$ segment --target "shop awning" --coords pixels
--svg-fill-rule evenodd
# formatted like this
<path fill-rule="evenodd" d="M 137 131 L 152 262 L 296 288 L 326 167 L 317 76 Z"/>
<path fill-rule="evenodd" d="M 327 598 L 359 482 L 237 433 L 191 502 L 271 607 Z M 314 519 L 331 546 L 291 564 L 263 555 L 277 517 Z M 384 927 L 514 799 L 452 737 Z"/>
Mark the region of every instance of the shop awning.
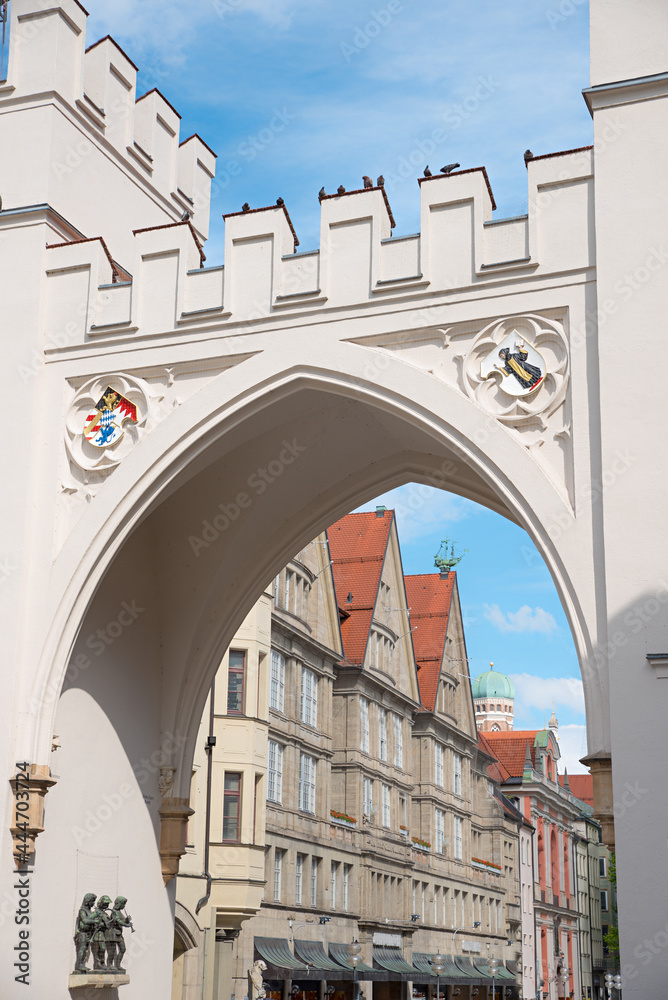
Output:
<path fill-rule="evenodd" d="M 431 969 L 431 962 L 435 956 L 434 954 L 420 953 L 413 953 L 413 964 L 417 969 L 430 975 L 436 978 Z M 450 956 L 445 956 L 444 970 L 440 978 L 443 981 L 455 978 L 460 979 L 464 978 L 463 974 L 457 969 Z"/>
<path fill-rule="evenodd" d="M 470 957 L 458 956 L 454 956 L 454 963 L 460 977 L 465 977 L 477 980 L 477 981 L 486 980 L 488 976 L 476 969 Z"/>
<path fill-rule="evenodd" d="M 279 969 L 285 969 L 303 972 L 308 972 L 310 966 L 295 958 L 286 939 L 262 937 L 255 937 L 254 941 L 256 950 L 266 962 Z"/>
<path fill-rule="evenodd" d="M 502 964 L 497 969 L 494 978 L 498 980 L 515 981 L 515 976 L 510 973 Z M 485 959 L 476 959 L 474 963 L 477 969 L 481 971 L 483 974 L 491 979 L 492 975 L 491 971 Z"/>
<path fill-rule="evenodd" d="M 354 967 L 350 964 L 350 957 L 347 952 L 347 945 L 344 943 L 329 943 L 329 956 L 346 969 L 352 972 Z M 357 968 L 357 973 L 371 973 L 376 971 L 361 961 Z"/>
<path fill-rule="evenodd" d="M 329 971 L 340 972 L 344 971 L 342 966 L 327 956 L 320 941 L 295 940 L 294 945 L 296 955 L 300 959 L 311 965 L 316 969 Z"/>
<path fill-rule="evenodd" d="M 398 974 L 410 974 L 412 977 L 416 971 L 415 967 L 405 960 L 401 951 L 398 947 L 378 946 L 374 946 L 373 951 L 373 957 L 375 962 L 382 968 Z"/>

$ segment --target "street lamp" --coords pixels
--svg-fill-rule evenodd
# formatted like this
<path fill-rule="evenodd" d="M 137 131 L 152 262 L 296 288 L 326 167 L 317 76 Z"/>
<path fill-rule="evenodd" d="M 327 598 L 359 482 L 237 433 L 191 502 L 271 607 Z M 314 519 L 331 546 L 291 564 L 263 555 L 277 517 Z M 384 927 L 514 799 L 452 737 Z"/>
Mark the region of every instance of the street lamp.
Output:
<path fill-rule="evenodd" d="M 440 1000 L 440 995 L 439 991 L 440 983 L 440 976 L 445 972 L 445 959 L 443 955 L 438 952 L 431 960 L 431 964 L 432 974 L 436 974 L 437 982 L 436 1000 Z"/>
<path fill-rule="evenodd" d="M 496 1000 L 495 984 L 495 980 L 496 974 L 501 963 L 500 959 L 496 958 L 490 958 L 487 960 L 487 964 L 492 974 L 492 996 L 493 1000 Z"/>
<path fill-rule="evenodd" d="M 354 1000 L 357 1000 L 357 982 L 356 978 L 357 972 L 357 968 L 362 961 L 360 953 L 362 949 L 357 940 L 353 940 L 346 948 L 350 963 L 353 968 L 353 973 L 354 991 L 353 989 Z"/>
<path fill-rule="evenodd" d="M 618 973 L 613 977 L 611 973 L 606 973 L 605 977 L 605 981 L 609 999 L 612 995 L 612 990 L 615 989 L 621 992 L 622 986 L 622 981 L 621 977 Z"/>

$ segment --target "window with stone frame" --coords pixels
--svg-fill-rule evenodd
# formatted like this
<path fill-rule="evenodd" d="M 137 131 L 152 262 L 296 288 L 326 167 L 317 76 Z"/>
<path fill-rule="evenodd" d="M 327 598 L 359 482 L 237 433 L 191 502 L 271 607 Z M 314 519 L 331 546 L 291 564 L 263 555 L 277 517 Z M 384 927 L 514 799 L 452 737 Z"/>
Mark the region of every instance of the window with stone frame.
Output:
<path fill-rule="evenodd" d="M 360 723 L 361 727 L 360 746 L 361 751 L 369 754 L 370 742 L 369 713 L 369 701 L 365 698 L 361 696 L 359 700 L 360 706 Z"/>
<path fill-rule="evenodd" d="M 269 738 L 268 743 L 267 797 L 268 800 L 278 803 L 282 801 L 283 750 L 283 745 Z"/>
<path fill-rule="evenodd" d="M 301 689 L 300 718 L 302 722 L 314 728 L 318 727 L 317 726 L 318 677 L 313 671 L 308 668 L 303 666 L 301 672 Z"/>
<path fill-rule="evenodd" d="M 278 651 L 272 648 L 271 655 L 270 690 L 269 707 L 280 712 L 284 712 L 285 669 L 285 657 Z"/>
<path fill-rule="evenodd" d="M 436 742 L 434 746 L 434 779 L 436 784 L 440 787 L 444 787 L 444 749 L 442 744 Z"/>
<path fill-rule="evenodd" d="M 299 807 L 302 811 L 314 814 L 315 810 L 316 780 L 316 760 L 308 754 L 301 752 L 300 756 L 299 779 Z"/>

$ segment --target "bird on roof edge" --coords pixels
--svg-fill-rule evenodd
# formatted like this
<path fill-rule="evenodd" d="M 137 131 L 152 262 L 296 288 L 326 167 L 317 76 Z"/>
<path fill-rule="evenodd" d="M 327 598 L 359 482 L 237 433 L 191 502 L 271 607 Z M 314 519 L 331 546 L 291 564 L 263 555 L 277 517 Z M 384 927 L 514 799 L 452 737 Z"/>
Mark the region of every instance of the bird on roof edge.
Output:
<path fill-rule="evenodd" d="M 454 170 L 460 167 L 460 163 L 451 163 L 441 168 L 440 173 L 445 174 L 449 174 Z"/>
<path fill-rule="evenodd" d="M 376 183 L 378 187 L 383 187 L 385 183 L 385 180 L 383 175 L 381 173 L 377 179 Z"/>
<path fill-rule="evenodd" d="M 319 201 L 320 200 L 327 196 L 326 195 L 325 187 L 323 186 L 322 186 L 318 194 Z"/>
<path fill-rule="evenodd" d="M 373 186 L 373 182 L 371 178 L 364 174 L 362 178 L 363 182 L 364 188 L 372 188 Z"/>
<path fill-rule="evenodd" d="M 284 206 L 284 200 L 282 197 L 278 197 L 280 198 L 277 198 L 276 204 L 279 208 L 280 207 Z"/>
<path fill-rule="evenodd" d="M 426 165 L 423 172 L 424 177 L 431 177 L 432 173 L 428 165 Z"/>
<path fill-rule="evenodd" d="M 344 186 L 342 185 L 340 185 L 337 190 L 337 193 L 340 195 L 344 194 L 346 190 Z"/>
<path fill-rule="evenodd" d="M 242 212 L 246 213 L 250 211 L 250 206 L 248 202 L 247 202 L 242 205 Z"/>
<path fill-rule="evenodd" d="M 528 162 L 532 160 L 534 157 L 534 155 L 530 149 L 527 149 L 524 154 L 524 158 L 525 166 L 528 166 Z"/>

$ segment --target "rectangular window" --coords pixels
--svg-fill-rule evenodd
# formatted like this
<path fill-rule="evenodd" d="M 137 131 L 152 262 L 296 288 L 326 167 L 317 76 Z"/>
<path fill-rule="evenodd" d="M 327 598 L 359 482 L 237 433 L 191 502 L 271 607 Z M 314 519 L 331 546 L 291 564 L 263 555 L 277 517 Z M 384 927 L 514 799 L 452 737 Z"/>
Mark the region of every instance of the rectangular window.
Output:
<path fill-rule="evenodd" d="M 438 853 L 444 853 L 444 838 L 445 814 L 443 810 L 437 808 L 435 811 L 435 851 Z"/>
<path fill-rule="evenodd" d="M 244 694 L 245 660 L 246 655 L 244 651 L 236 650 L 229 650 L 229 657 L 228 678 L 227 711 L 228 714 L 244 714 Z"/>
<path fill-rule="evenodd" d="M 290 602 L 292 586 L 292 581 L 293 575 L 291 571 L 286 571 L 283 601 L 283 607 L 288 610 L 290 609 Z"/>
<path fill-rule="evenodd" d="M 238 842 L 239 838 L 240 805 L 241 785 L 241 773 L 226 772 L 224 779 L 223 828 L 223 842 Z"/>
<path fill-rule="evenodd" d="M 394 765 L 397 767 L 403 767 L 403 741 L 402 720 L 400 716 L 394 714 Z"/>
<path fill-rule="evenodd" d="M 284 708 L 285 665 L 285 657 L 279 652 L 272 649 L 271 654 L 270 700 L 270 708 L 283 712 Z"/>
<path fill-rule="evenodd" d="M 454 858 L 461 861 L 463 856 L 462 839 L 462 819 L 456 816 L 453 819 L 454 845 Z"/>
<path fill-rule="evenodd" d="M 456 753 L 453 753 L 453 789 L 455 794 L 460 795 L 462 794 L 462 759 L 460 755 Z"/>
<path fill-rule="evenodd" d="M 372 791 L 373 785 L 372 780 L 367 777 L 363 777 L 363 816 L 370 818 L 371 816 L 373 805 L 373 795 Z"/>
<path fill-rule="evenodd" d="M 601 911 L 608 911 L 608 890 L 601 890 Z"/>
<path fill-rule="evenodd" d="M 382 823 L 383 827 L 388 828 L 390 827 L 391 816 L 390 803 L 390 785 L 382 784 Z"/>
<path fill-rule="evenodd" d="M 599 873 L 600 877 L 607 877 L 606 862 L 605 858 L 601 857 L 599 860 Z"/>
<path fill-rule="evenodd" d="M 302 667 L 301 676 L 301 708 L 300 715 L 301 721 L 315 728 L 317 725 L 317 702 L 318 678 L 316 674 L 306 667 Z"/>
<path fill-rule="evenodd" d="M 318 898 L 317 890 L 319 858 L 312 857 L 311 862 L 311 882 L 310 903 L 311 907 L 316 907 Z"/>
<path fill-rule="evenodd" d="M 379 759 L 382 761 L 387 761 L 387 711 L 379 707 L 378 712 L 379 742 Z"/>
<path fill-rule="evenodd" d="M 443 787 L 444 781 L 443 761 L 444 753 L 444 749 L 442 745 L 436 742 L 435 747 L 435 782 L 439 787 Z"/>
<path fill-rule="evenodd" d="M 330 868 L 330 910 L 336 910 L 336 887 L 337 879 L 338 863 L 332 861 Z"/>
<path fill-rule="evenodd" d="M 453 906 L 453 926 L 455 927 L 459 925 L 460 916 L 459 913 L 459 901 L 460 893 L 459 889 L 454 891 Z"/>
<path fill-rule="evenodd" d="M 311 813 L 315 813 L 316 763 L 315 759 L 305 753 L 301 753 L 300 758 L 299 781 L 299 808 L 303 811 Z"/>
<path fill-rule="evenodd" d="M 350 877 L 352 870 L 352 865 L 348 864 L 343 864 L 343 871 L 342 894 L 342 908 L 345 912 L 349 910 L 349 897 Z"/>
<path fill-rule="evenodd" d="M 370 740 L 369 729 L 369 704 L 366 698 L 360 697 L 360 710 L 361 730 L 360 747 L 363 752 L 368 753 Z"/>
<path fill-rule="evenodd" d="M 280 574 L 278 574 L 275 579 L 274 584 L 274 606 L 277 607 L 279 606 L 279 596 L 280 578 Z"/>
<path fill-rule="evenodd" d="M 295 879 L 295 905 L 302 905 L 303 889 L 303 875 L 305 855 L 298 853 L 296 858 Z"/>
<path fill-rule="evenodd" d="M 283 858 L 286 851 L 276 848 L 274 858 L 274 893 L 273 897 L 275 901 L 281 901 L 282 881 L 282 874 Z"/>
<path fill-rule="evenodd" d="M 268 742 L 268 769 L 267 792 L 267 799 L 274 802 L 280 803 L 282 800 L 282 781 L 283 759 L 283 746 L 270 739 Z"/>

